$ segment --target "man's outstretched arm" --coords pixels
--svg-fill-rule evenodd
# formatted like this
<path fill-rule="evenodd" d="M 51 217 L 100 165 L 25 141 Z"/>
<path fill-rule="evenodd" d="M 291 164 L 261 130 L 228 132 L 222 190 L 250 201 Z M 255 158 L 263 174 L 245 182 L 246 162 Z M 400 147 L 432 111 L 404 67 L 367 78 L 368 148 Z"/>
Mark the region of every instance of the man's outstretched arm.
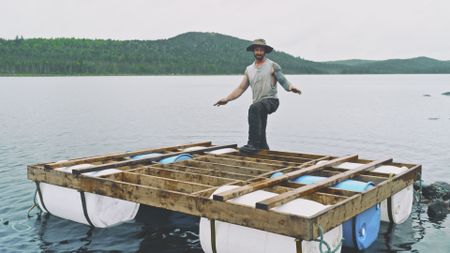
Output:
<path fill-rule="evenodd" d="M 281 70 L 281 67 L 277 64 L 275 63 L 273 67 L 274 75 L 276 79 L 285 90 L 289 92 L 293 92 L 299 94 L 301 94 L 301 90 L 295 86 L 290 83 L 285 77 Z"/>
<path fill-rule="evenodd" d="M 247 89 L 249 85 L 249 83 L 247 75 L 244 75 L 244 76 L 241 82 L 238 87 L 231 92 L 227 97 L 221 99 L 214 104 L 214 106 L 219 106 L 227 104 L 228 102 L 236 99 L 242 95 Z"/>

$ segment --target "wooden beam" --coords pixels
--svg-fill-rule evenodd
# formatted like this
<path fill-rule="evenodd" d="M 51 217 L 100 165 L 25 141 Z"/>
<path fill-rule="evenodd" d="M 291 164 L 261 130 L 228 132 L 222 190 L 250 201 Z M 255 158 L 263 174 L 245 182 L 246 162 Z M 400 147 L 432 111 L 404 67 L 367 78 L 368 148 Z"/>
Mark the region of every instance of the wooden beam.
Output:
<path fill-rule="evenodd" d="M 226 157 L 215 156 L 213 155 L 204 155 L 202 156 L 198 156 L 197 155 L 196 160 L 198 160 L 216 163 L 226 164 L 245 167 L 255 168 L 267 171 L 272 171 L 275 169 L 284 167 L 286 166 L 281 165 L 264 163 L 262 162 L 256 162 L 243 160 L 239 160 Z"/>
<path fill-rule="evenodd" d="M 233 148 L 237 147 L 237 144 L 230 144 L 232 145 L 227 145 L 208 147 L 193 151 L 185 152 L 176 152 L 168 154 L 164 154 L 154 157 L 137 159 L 118 162 L 99 165 L 91 168 L 80 169 L 76 169 L 71 172 L 74 174 L 80 174 L 89 172 L 98 171 L 106 169 L 115 168 L 132 165 L 141 164 L 148 164 L 158 160 L 182 154 L 195 154 L 226 148 Z"/>
<path fill-rule="evenodd" d="M 194 182 L 212 186 L 218 186 L 226 184 L 232 182 L 236 182 L 237 180 L 214 176 L 177 170 L 173 169 L 165 168 L 159 168 L 155 166 L 149 166 L 134 172 L 138 173 L 156 176 L 168 178 L 190 182 Z"/>
<path fill-rule="evenodd" d="M 145 149 L 140 150 L 131 152 L 120 152 L 105 155 L 88 157 L 79 158 L 71 159 L 66 161 L 56 162 L 47 163 L 48 168 L 62 167 L 71 166 L 83 163 L 92 163 L 109 159 L 114 159 L 150 153 L 159 152 L 177 149 L 190 147 L 195 146 L 211 146 L 211 141 L 206 142 L 202 142 L 187 144 L 183 144 L 172 146 L 159 148 Z"/>
<path fill-rule="evenodd" d="M 327 156 L 329 157 L 324 157 L 307 162 L 300 165 L 286 167 L 276 170 L 262 174 L 259 176 L 269 177 L 273 175 L 275 173 L 280 172 L 285 173 L 300 169 L 305 167 L 315 165 L 318 161 L 331 159 L 335 159 L 337 157 L 331 157 Z"/>
<path fill-rule="evenodd" d="M 287 151 L 282 151 L 266 150 L 262 150 L 258 153 L 262 154 L 271 155 L 271 154 L 280 155 L 291 156 L 309 159 L 311 160 L 318 159 L 325 156 L 329 156 L 327 155 L 316 154 L 304 153 L 299 153 Z"/>
<path fill-rule="evenodd" d="M 289 166 L 296 166 L 299 164 L 297 163 L 288 162 L 284 161 L 272 160 L 257 158 L 245 156 L 229 154 L 222 154 L 220 155 L 212 155 L 214 156 L 224 158 L 229 158 L 234 160 L 247 161 L 275 165 L 286 167 Z M 211 154 L 208 155 L 211 156 Z"/>
<path fill-rule="evenodd" d="M 167 168 L 176 170 L 194 173 L 199 173 L 214 176 L 220 177 L 225 179 L 229 179 L 245 181 L 256 177 L 250 175 L 219 170 L 214 168 L 206 169 L 208 168 L 202 168 L 192 167 L 185 165 L 183 165 L 178 163 L 176 164 L 162 164 L 152 165 L 152 167 Z"/>
<path fill-rule="evenodd" d="M 281 194 L 256 203 L 255 207 L 259 209 L 267 210 L 274 207 L 284 204 L 295 199 L 313 192 L 319 189 L 330 186 L 343 181 L 347 179 L 351 178 L 361 172 L 374 168 L 378 165 L 384 164 L 392 162 L 392 158 L 376 161 L 363 165 L 356 169 L 347 171 L 328 178 L 322 181 L 299 188 L 292 191 Z"/>
<path fill-rule="evenodd" d="M 262 182 L 253 183 L 251 184 L 217 194 L 212 197 L 216 200 L 224 201 L 241 196 L 254 191 L 272 186 L 291 179 L 298 177 L 307 173 L 311 173 L 318 170 L 322 169 L 327 166 L 333 166 L 333 165 L 352 160 L 353 159 L 357 159 L 358 155 L 351 155 L 343 157 L 334 159 L 323 163 L 319 165 L 314 165 L 294 171 L 285 174 L 279 177 L 268 179 Z"/>
<path fill-rule="evenodd" d="M 348 197 L 340 195 L 333 194 L 320 191 L 318 191 L 304 197 L 305 199 L 309 199 L 323 204 L 326 205 L 333 205 L 342 201 L 348 198 Z M 266 191 L 273 192 L 279 194 L 287 192 L 292 190 L 295 189 L 290 187 L 284 186 L 280 186 L 276 185 L 278 186 L 273 186 L 269 188 L 263 189 Z"/>
<path fill-rule="evenodd" d="M 354 195 L 359 193 L 359 192 L 348 190 L 341 189 L 333 187 L 326 187 L 315 191 L 318 192 L 322 192 L 340 196 L 345 197 L 345 198 L 348 197 L 354 196 Z M 295 189 L 308 185 L 306 184 L 302 184 L 291 182 L 284 182 L 280 185 L 283 186 L 289 187 Z"/>
<path fill-rule="evenodd" d="M 211 187 L 211 186 L 193 182 L 189 182 L 171 179 L 167 178 L 135 173 L 131 172 L 124 172 L 120 173 L 114 174 L 114 180 L 132 183 L 140 185 L 153 187 L 158 188 L 164 190 L 181 192 L 186 193 L 190 193 L 206 189 Z"/>
<path fill-rule="evenodd" d="M 263 173 L 267 172 L 267 170 L 263 170 L 255 168 L 244 167 L 217 163 L 202 161 L 194 159 L 192 160 L 187 160 L 180 162 L 180 164 L 189 166 L 194 167 L 212 169 L 219 170 L 236 173 L 244 174 L 248 175 L 257 176 Z"/>
<path fill-rule="evenodd" d="M 289 162 L 293 163 L 300 164 L 310 161 L 311 159 L 295 157 L 278 155 L 273 154 L 269 155 L 256 153 L 257 154 L 245 154 L 246 157 L 250 157 L 268 160 L 273 161 L 282 161 Z"/>
<path fill-rule="evenodd" d="M 384 181 L 389 178 L 389 175 L 382 177 L 370 175 L 371 174 L 362 173 L 361 174 L 354 176 L 354 178 L 352 179 L 365 182 L 371 182 L 375 184 L 375 185 L 379 183 Z M 333 176 L 338 175 L 346 171 L 342 171 L 330 170 L 326 169 L 317 173 L 318 176 L 329 177 Z M 315 176 L 316 176 L 316 174 L 312 175 Z"/>

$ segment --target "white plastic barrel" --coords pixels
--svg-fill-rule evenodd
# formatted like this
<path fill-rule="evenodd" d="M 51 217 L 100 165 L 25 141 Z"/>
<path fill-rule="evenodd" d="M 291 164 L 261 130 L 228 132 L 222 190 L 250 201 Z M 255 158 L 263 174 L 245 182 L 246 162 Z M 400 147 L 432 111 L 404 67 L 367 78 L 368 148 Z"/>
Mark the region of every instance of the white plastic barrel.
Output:
<path fill-rule="evenodd" d="M 381 220 L 385 222 L 391 222 L 396 224 L 400 224 L 407 220 L 411 213 L 413 204 L 414 194 L 413 185 L 409 185 L 409 186 L 388 198 L 381 203 Z M 399 167 L 388 165 L 384 165 L 371 170 L 374 172 L 389 174 L 399 174 L 409 169 L 406 167 Z M 334 167 L 344 169 L 356 169 L 364 164 L 358 163 L 346 162 Z M 316 164 L 321 164 L 327 162 L 324 160 L 319 162 Z"/>
<path fill-rule="evenodd" d="M 215 226 L 216 246 L 217 252 L 224 253 L 246 253 L 250 252 L 267 253 L 296 253 L 296 243 L 295 238 L 246 227 L 219 221 L 215 221 Z M 311 216 L 328 207 L 321 204 L 310 200 L 302 199 L 296 199 L 281 206 L 271 209 L 276 211 L 286 213 L 304 216 Z M 259 190 L 231 200 L 229 202 L 250 206 L 254 206 L 256 202 L 278 195 L 275 193 Z M 205 253 L 212 253 L 210 220 L 206 218 L 201 218 L 200 223 L 200 240 L 202 248 Z M 341 225 L 324 234 L 324 239 L 330 246 L 333 249 L 340 245 L 342 238 L 342 227 Z M 304 253 L 320 252 L 319 246 L 319 242 L 311 241 L 302 241 L 301 246 Z M 231 189 L 238 187 L 236 186 L 223 186 L 216 190 L 212 195 Z M 322 249 L 326 250 L 324 244 Z M 338 253 L 341 250 L 339 246 Z"/>
<path fill-rule="evenodd" d="M 188 152 L 200 150 L 206 148 L 205 146 L 194 146 L 190 147 L 182 149 L 182 152 Z"/>
<path fill-rule="evenodd" d="M 103 228 L 111 226 L 134 219 L 139 209 L 139 204 L 132 202 L 95 194 L 86 192 L 85 197 L 86 208 L 89 219 L 95 227 Z M 51 214 L 62 218 L 89 225 L 84 213 L 80 192 L 76 190 L 64 187 L 43 183 L 39 183 L 40 189 L 44 203 L 43 205 L 38 193 L 36 197 L 37 203 L 42 210 L 47 211 Z M 100 171 L 86 173 L 82 174 L 86 176 L 97 177 L 112 174 L 120 172 L 120 170 L 114 169 L 107 169 Z M 95 166 L 90 164 L 82 164 L 74 166 L 54 169 L 71 174 L 73 169 L 89 168 Z"/>
<path fill-rule="evenodd" d="M 237 151 L 237 149 L 231 148 L 223 148 L 215 150 L 207 152 L 204 153 L 213 154 L 225 154 L 235 152 Z M 200 150 L 208 147 L 202 146 L 194 146 L 192 147 L 186 148 L 181 151 L 186 152 L 188 152 Z"/>
<path fill-rule="evenodd" d="M 208 152 L 205 153 L 213 154 L 217 154 L 217 155 L 230 153 L 238 151 L 237 149 L 231 148 L 225 148 L 216 150 Z"/>

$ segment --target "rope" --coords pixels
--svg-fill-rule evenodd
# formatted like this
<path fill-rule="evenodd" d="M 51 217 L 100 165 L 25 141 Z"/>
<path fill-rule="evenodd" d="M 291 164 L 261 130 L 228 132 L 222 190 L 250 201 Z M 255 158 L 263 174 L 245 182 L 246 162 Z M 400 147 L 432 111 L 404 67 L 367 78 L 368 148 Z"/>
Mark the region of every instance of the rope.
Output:
<path fill-rule="evenodd" d="M 84 216 L 86 220 L 91 227 L 95 227 L 95 226 L 92 222 L 90 218 L 88 213 L 86 201 L 85 197 L 85 193 L 84 191 L 80 191 L 80 195 L 82 207 Z"/>
<path fill-rule="evenodd" d="M 34 182 L 36 183 L 36 189 L 39 196 L 40 202 L 42 206 L 43 211 L 50 214 L 50 213 L 46 207 L 44 203 L 44 201 L 40 186 L 38 181 Z"/>
<path fill-rule="evenodd" d="M 320 225 L 318 225 L 319 231 L 319 239 L 313 240 L 319 242 L 319 249 L 320 253 L 334 253 L 338 251 L 341 248 L 343 239 L 342 238 L 338 245 L 333 249 L 331 249 L 331 246 L 324 240 L 323 235 L 324 235 L 322 226 Z M 322 247 L 324 244 L 327 248 L 325 252 Z"/>
<path fill-rule="evenodd" d="M 419 189 L 414 191 L 414 196 L 417 203 L 420 204 L 422 197 L 422 191 L 423 187 L 422 183 L 423 181 L 421 177 L 421 175 L 419 175 L 420 177 L 419 181 L 418 179 L 419 185 Z"/>

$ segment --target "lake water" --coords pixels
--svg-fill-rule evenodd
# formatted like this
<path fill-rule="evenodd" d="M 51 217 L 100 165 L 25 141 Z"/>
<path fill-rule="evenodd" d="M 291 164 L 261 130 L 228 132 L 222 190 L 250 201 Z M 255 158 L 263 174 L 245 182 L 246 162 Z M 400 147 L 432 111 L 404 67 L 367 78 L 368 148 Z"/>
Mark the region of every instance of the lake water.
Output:
<path fill-rule="evenodd" d="M 251 99 L 249 90 L 239 99 L 221 108 L 212 107 L 213 103 L 230 92 L 240 82 L 241 76 L 188 76 L 128 77 L 0 77 L 0 252 L 66 252 L 70 251 L 179 252 L 202 252 L 198 239 L 197 218 L 148 208 L 141 210 L 136 221 L 105 229 L 91 229 L 87 226 L 50 216 L 38 216 L 34 209 L 32 218 L 27 218 L 26 211 L 32 204 L 34 184 L 26 179 L 26 165 L 91 155 L 209 140 L 217 144 L 245 144 L 247 136 L 247 109 Z M 287 76 L 291 81 L 301 87 L 304 93 L 300 96 L 285 92 L 279 87 L 280 106 L 277 112 L 269 117 L 268 130 L 268 142 L 272 149 L 339 155 L 358 153 L 362 158 L 376 159 L 390 157 L 402 162 L 419 163 L 423 165 L 423 178 L 429 183 L 438 180 L 450 181 L 450 97 L 441 94 L 450 90 L 450 75 L 359 75 L 329 76 Z M 377 242 L 366 252 L 425 252 L 431 249 L 435 252 L 448 252 L 450 245 L 450 220 L 429 221 L 424 207 L 417 207 L 406 223 L 393 227 L 383 224 Z"/>

